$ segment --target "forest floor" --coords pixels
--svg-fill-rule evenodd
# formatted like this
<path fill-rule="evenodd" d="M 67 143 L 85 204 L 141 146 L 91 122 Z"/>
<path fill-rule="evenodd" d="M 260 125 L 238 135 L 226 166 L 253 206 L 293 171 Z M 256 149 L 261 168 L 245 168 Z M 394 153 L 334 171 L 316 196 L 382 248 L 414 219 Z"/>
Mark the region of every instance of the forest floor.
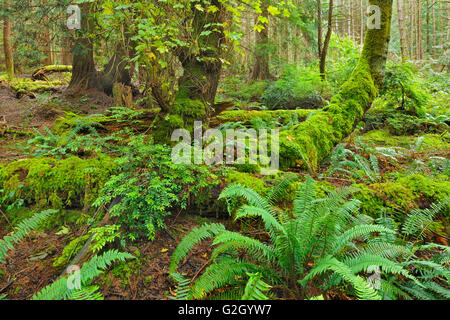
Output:
<path fill-rule="evenodd" d="M 183 211 L 166 218 L 167 229 L 157 232 L 155 241 L 141 241 L 126 249 L 137 258 L 133 261 L 120 264 L 107 272 L 96 281 L 105 299 L 168 299 L 176 290 L 174 285 L 169 279 L 169 267 L 171 255 L 179 242 L 189 231 L 205 222 L 217 221 L 217 217 L 192 215 Z M 44 134 L 46 127 L 52 129 L 55 119 L 64 117 L 65 112 L 76 112 L 80 115 L 102 114 L 112 106 L 112 98 L 95 91 L 88 92 L 82 97 L 63 96 L 60 92 L 54 93 L 38 94 L 33 98 L 25 95 L 18 99 L 8 88 L 0 86 L 0 126 L 0 162 L 6 163 L 30 157 L 26 150 L 28 139 L 33 136 L 34 129 Z M 29 299 L 39 290 L 56 280 L 64 270 L 57 269 L 52 265 L 55 258 L 61 255 L 63 249 L 71 240 L 83 235 L 83 230 L 72 229 L 68 232 L 61 233 L 59 228 L 44 231 L 34 231 L 11 251 L 6 264 L 0 264 L 0 294 L 7 294 L 7 299 Z M 422 151 L 410 151 L 406 157 L 401 158 L 394 164 L 386 157 L 379 157 L 382 176 L 408 167 L 412 160 L 425 161 L 431 156 L 450 159 L 450 149 L 429 145 Z M 210 241 L 197 246 L 183 262 L 180 270 L 193 280 L 206 268 L 211 251 Z M 325 176 L 329 165 L 324 165 L 312 177 L 318 180 L 322 180 L 337 188 L 350 185 L 355 182 L 342 176 Z M 406 147 L 417 138 L 405 136 L 403 140 L 399 139 L 390 144 L 380 138 L 374 139 L 378 147 Z M 310 288 L 311 295 L 324 294 L 325 299 L 350 299 L 344 292 L 331 290 L 324 293 L 317 289 Z M 0 238 L 12 229 L 7 219 L 0 219 Z M 435 234 L 429 234 L 433 240 L 447 245 L 446 238 Z M 352 141 L 358 136 L 358 132 L 346 140 L 347 147 L 356 151 Z M 429 207 L 430 201 L 425 197 L 417 203 L 418 207 Z M 236 228 L 229 219 L 220 219 L 229 228 Z M 303 175 L 307 174 L 304 170 L 291 169 L 290 171 Z M 391 202 L 390 198 L 385 196 L 385 202 Z"/>

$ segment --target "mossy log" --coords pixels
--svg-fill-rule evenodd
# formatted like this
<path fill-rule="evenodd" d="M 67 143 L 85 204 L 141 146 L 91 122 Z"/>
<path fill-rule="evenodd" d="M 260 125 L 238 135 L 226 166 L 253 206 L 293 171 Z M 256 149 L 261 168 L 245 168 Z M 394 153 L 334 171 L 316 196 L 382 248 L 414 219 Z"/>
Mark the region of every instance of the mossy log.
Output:
<path fill-rule="evenodd" d="M 362 120 L 364 113 L 369 109 L 383 82 L 390 35 L 390 30 L 393 0 L 371 0 L 369 4 L 379 6 L 381 13 L 380 29 L 372 28 L 367 31 L 362 52 L 358 63 L 349 79 L 343 84 L 338 93 L 331 100 L 329 105 L 315 113 L 305 121 L 295 126 L 291 129 L 280 133 L 280 161 L 282 167 L 303 167 L 315 172 L 320 161 L 330 155 L 334 146 L 353 131 L 358 122 Z"/>
<path fill-rule="evenodd" d="M 60 72 L 58 73 L 67 72 L 72 72 L 72 66 L 66 65 L 50 65 L 39 69 L 33 72 L 31 76 L 32 80 L 37 80 L 48 81 L 48 77 L 47 76 L 53 73 Z"/>
<path fill-rule="evenodd" d="M 294 117 L 300 121 L 304 121 L 312 113 L 318 110 L 299 109 L 297 110 L 280 110 L 266 111 L 254 110 L 250 111 L 246 110 L 229 111 L 225 111 L 210 120 L 210 126 L 215 127 L 228 122 L 247 122 L 255 118 L 259 118 L 265 121 L 279 121 L 283 123 L 294 119 Z"/>

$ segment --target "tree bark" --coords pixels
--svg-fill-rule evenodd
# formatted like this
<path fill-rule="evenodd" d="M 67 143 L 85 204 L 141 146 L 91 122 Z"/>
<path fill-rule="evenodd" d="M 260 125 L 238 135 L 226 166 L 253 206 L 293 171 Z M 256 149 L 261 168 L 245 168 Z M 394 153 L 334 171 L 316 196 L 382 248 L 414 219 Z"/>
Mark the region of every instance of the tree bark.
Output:
<path fill-rule="evenodd" d="M 399 30 L 400 40 L 401 52 L 402 60 L 404 61 L 408 55 L 407 51 L 407 47 L 406 34 L 404 17 L 403 10 L 403 5 L 402 0 L 397 0 L 397 6 L 398 18 Z"/>
<path fill-rule="evenodd" d="M 324 41 L 322 48 L 321 46 L 320 59 L 320 74 L 322 79 L 325 80 L 326 78 L 326 69 L 325 71 L 326 64 L 326 60 L 329 44 L 331 38 L 332 30 L 333 8 L 333 0 L 329 0 L 328 22 L 327 31 Z"/>
<path fill-rule="evenodd" d="M 269 53 L 268 49 L 269 41 L 269 23 L 263 23 L 264 29 L 259 32 L 255 30 L 255 42 L 256 48 L 254 65 L 250 76 L 251 80 L 266 80 L 272 78 L 269 67 Z M 262 16 L 269 19 L 269 15 L 267 10 L 268 6 L 266 1 L 262 2 L 261 10 L 263 11 Z M 258 21 L 255 22 L 258 23 Z"/>
<path fill-rule="evenodd" d="M 111 96 L 113 89 L 114 83 L 118 82 L 126 85 L 130 85 L 131 79 L 131 71 L 126 69 L 127 63 L 126 58 L 127 54 L 122 44 L 117 45 L 115 52 L 109 61 L 105 66 L 103 71 L 100 72 L 96 70 L 95 63 L 93 56 L 93 44 L 92 39 L 87 36 L 91 29 L 92 22 L 89 16 L 90 3 L 86 3 L 82 5 L 81 12 L 82 16 L 81 18 L 82 30 L 78 33 L 79 37 L 76 41 L 72 50 L 73 60 L 73 66 L 72 77 L 68 87 L 69 92 L 81 92 L 85 90 L 95 88 Z"/>
<path fill-rule="evenodd" d="M 351 133 L 356 125 L 362 118 L 365 112 L 369 109 L 383 82 L 389 42 L 393 0 L 370 0 L 370 5 L 377 5 L 381 10 L 381 29 L 368 29 L 365 37 L 363 49 L 358 63 L 349 79 L 343 84 L 338 93 L 331 100 L 328 106 L 310 116 L 306 121 L 299 124 L 290 129 L 280 133 L 280 159 L 282 167 L 290 167 L 297 166 L 309 168 L 312 172 L 316 170 L 319 163 L 332 152 L 334 146 Z"/>
<path fill-rule="evenodd" d="M 194 37 L 199 39 L 198 52 L 193 53 L 187 48 L 183 48 L 179 50 L 178 56 L 184 70 L 183 76 L 179 80 L 178 84 L 179 88 L 176 99 L 189 99 L 202 101 L 205 106 L 206 115 L 210 114 L 213 108 L 222 68 L 222 63 L 220 59 L 222 51 L 222 45 L 225 40 L 223 32 L 216 24 L 221 24 L 224 20 L 224 7 L 219 0 L 214 0 L 210 3 L 220 9 L 214 13 L 212 12 L 206 13 L 198 10 L 193 6 L 193 15 L 192 25 Z M 212 31 L 209 35 L 201 36 L 200 34 L 206 30 Z M 220 29 L 215 31 L 211 29 Z"/>
<path fill-rule="evenodd" d="M 11 79 L 14 77 L 14 66 L 13 53 L 11 41 L 11 26 L 9 18 L 5 15 L 3 18 L 3 37 L 4 53 L 5 57 L 6 73 L 8 78 Z"/>

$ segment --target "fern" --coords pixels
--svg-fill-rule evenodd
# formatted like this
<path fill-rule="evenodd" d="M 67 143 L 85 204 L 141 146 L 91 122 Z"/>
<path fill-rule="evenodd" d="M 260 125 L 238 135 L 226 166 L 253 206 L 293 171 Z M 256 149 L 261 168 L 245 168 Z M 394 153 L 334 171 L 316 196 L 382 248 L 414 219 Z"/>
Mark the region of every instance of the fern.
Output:
<path fill-rule="evenodd" d="M 53 214 L 57 213 L 57 210 L 46 210 L 35 214 L 31 217 L 23 221 L 17 226 L 12 234 L 6 236 L 0 240 L 0 263 L 5 263 L 5 259 L 7 256 L 7 251 L 14 249 L 14 245 L 21 241 L 32 229 L 36 229 L 39 225 Z"/>
<path fill-rule="evenodd" d="M 246 274 L 250 277 L 246 285 L 244 294 L 241 299 L 242 300 L 266 300 L 270 299 L 265 295 L 265 292 L 269 291 L 271 287 L 271 286 L 267 284 L 263 281 L 261 279 L 262 275 L 259 273 L 248 273 Z"/>
<path fill-rule="evenodd" d="M 340 275 L 343 279 L 349 283 L 354 287 L 358 297 L 363 300 L 381 300 L 381 298 L 373 288 L 369 287 L 367 281 L 359 276 L 355 275 L 351 269 L 345 264 L 339 261 L 335 258 L 331 256 L 327 256 L 319 261 L 309 273 L 306 277 L 299 281 L 300 284 L 305 285 L 308 280 L 321 273 L 327 272 L 331 270 L 335 272 Z"/>
<path fill-rule="evenodd" d="M 185 278 L 183 274 L 177 273 L 172 274 L 173 279 L 178 283 L 178 284 L 176 293 L 174 297 L 170 297 L 171 300 L 186 300 L 188 299 L 191 283 L 189 279 Z"/>
<path fill-rule="evenodd" d="M 433 205 L 432 203 L 431 208 L 421 209 L 416 209 L 411 212 L 405 220 L 402 230 L 405 235 L 416 235 L 421 239 L 424 235 L 424 231 L 430 228 L 434 218 L 437 214 L 447 206 L 450 201 L 450 197 L 447 197 L 445 200 Z"/>
<path fill-rule="evenodd" d="M 172 255 L 171 264 L 170 262 L 169 270 L 170 274 L 174 274 L 178 268 L 178 264 L 182 261 L 193 247 L 197 244 L 206 239 L 214 237 L 217 234 L 225 230 L 225 227 L 221 224 L 216 224 L 206 224 L 198 228 L 193 229 L 189 234 L 184 237 L 177 247 Z"/>
<path fill-rule="evenodd" d="M 71 298 L 72 296 L 72 300 L 105 300 L 100 292 L 98 292 L 99 287 L 97 286 L 87 286 L 89 287 L 82 288 L 73 292 Z"/>
<path fill-rule="evenodd" d="M 134 258 L 130 253 L 123 253 L 116 250 L 110 250 L 99 256 L 98 255 L 94 256 L 90 261 L 84 263 L 80 271 L 80 280 L 81 288 L 84 288 L 89 285 L 91 281 L 105 270 L 116 261 L 124 261 L 128 259 Z M 77 292 L 77 288 L 70 288 L 69 283 L 69 276 L 64 276 L 44 288 L 33 296 L 31 300 L 64 300 L 73 298 L 73 294 Z M 78 295 L 83 294 L 78 291 Z"/>

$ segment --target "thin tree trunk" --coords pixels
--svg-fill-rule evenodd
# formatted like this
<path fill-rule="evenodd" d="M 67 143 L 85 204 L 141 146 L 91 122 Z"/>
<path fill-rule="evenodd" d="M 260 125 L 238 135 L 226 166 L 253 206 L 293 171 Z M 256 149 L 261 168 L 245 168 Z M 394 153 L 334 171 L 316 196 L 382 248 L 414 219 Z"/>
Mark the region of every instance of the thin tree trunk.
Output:
<path fill-rule="evenodd" d="M 14 77 L 14 68 L 13 53 L 11 41 L 11 26 L 9 18 L 5 15 L 3 18 L 3 41 L 5 58 L 6 72 L 8 78 L 11 79 Z"/>
<path fill-rule="evenodd" d="M 205 106 L 205 115 L 208 116 L 212 111 L 218 86 L 222 65 L 220 58 L 222 50 L 222 45 L 225 40 L 222 30 L 219 32 L 213 32 L 207 36 L 201 37 L 202 41 L 199 46 L 205 48 L 210 48 L 197 55 L 193 55 L 187 47 L 179 51 L 179 58 L 185 72 L 178 82 L 179 90 L 176 98 L 189 99 L 202 101 Z M 219 0 L 214 0 L 210 3 L 220 9 L 214 13 L 205 13 L 194 8 L 193 5 L 194 15 L 192 25 L 194 35 L 199 35 L 207 28 L 220 28 L 215 25 L 222 23 L 224 18 L 224 7 Z"/>
<path fill-rule="evenodd" d="M 416 11 L 417 15 L 416 19 L 417 33 L 417 53 L 419 60 L 423 60 L 423 49 L 422 32 L 421 13 L 421 4 L 420 0 L 417 0 L 416 5 L 417 9 Z"/>
<path fill-rule="evenodd" d="M 326 64 L 326 58 L 328 50 L 329 43 L 331 38 L 332 30 L 333 8 L 333 0 L 329 0 L 328 22 L 327 31 L 325 38 L 324 43 L 321 49 L 320 62 L 320 74 L 323 80 L 327 79 L 326 78 L 325 68 Z"/>
<path fill-rule="evenodd" d="M 435 3 L 433 3 L 432 6 L 432 39 L 433 51 L 432 49 L 433 54 L 433 58 L 436 59 L 437 57 L 437 43 L 436 24 L 436 20 L 435 7 Z"/>
<path fill-rule="evenodd" d="M 407 46 L 405 24 L 403 10 L 403 5 L 402 0 L 397 0 L 398 21 L 399 29 L 400 40 L 401 52 L 402 60 L 404 61 L 408 55 L 407 52 Z"/>

